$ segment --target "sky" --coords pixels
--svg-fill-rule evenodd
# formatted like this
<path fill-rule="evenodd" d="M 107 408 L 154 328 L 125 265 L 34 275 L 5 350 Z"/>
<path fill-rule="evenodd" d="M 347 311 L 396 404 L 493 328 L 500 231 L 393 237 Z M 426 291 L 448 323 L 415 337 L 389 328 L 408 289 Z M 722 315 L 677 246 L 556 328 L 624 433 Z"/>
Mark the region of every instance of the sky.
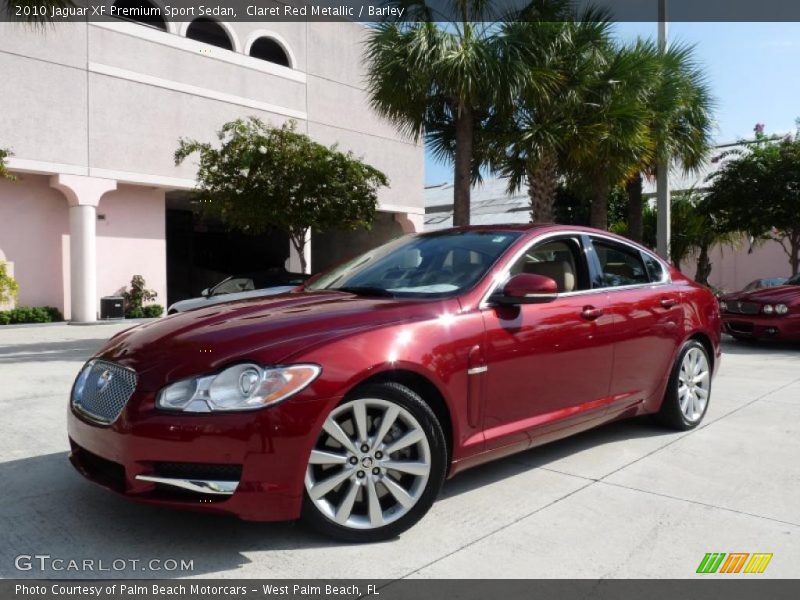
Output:
<path fill-rule="evenodd" d="M 695 45 L 697 59 L 705 67 L 711 88 L 717 104 L 715 112 L 716 128 L 714 139 L 716 143 L 724 143 L 752 137 L 754 124 L 765 123 L 767 133 L 786 133 L 795 130 L 795 121 L 800 114 L 800 22 L 785 23 L 669 23 L 669 43 L 681 42 Z M 425 166 L 426 186 L 453 181 L 452 165 L 436 162 L 426 151 Z M 634 40 L 637 36 L 657 38 L 657 23 L 617 23 L 617 35 L 624 40 Z"/>

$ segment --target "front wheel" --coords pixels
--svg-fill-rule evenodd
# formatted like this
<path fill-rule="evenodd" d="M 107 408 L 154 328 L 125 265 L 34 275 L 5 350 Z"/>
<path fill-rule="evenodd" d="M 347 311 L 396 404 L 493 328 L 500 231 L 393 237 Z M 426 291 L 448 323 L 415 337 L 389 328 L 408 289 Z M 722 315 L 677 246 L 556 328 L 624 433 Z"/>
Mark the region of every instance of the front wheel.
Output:
<path fill-rule="evenodd" d="M 392 538 L 414 525 L 429 509 L 438 494 L 445 476 L 447 456 L 446 446 L 441 426 L 430 407 L 412 390 L 395 382 L 363 386 L 353 393 L 351 398 L 334 408 L 326 419 L 309 458 L 305 478 L 304 520 L 314 528 L 328 535 L 350 542 L 372 542 Z"/>
<path fill-rule="evenodd" d="M 702 420 L 708 408 L 711 389 L 711 375 L 710 360 L 706 348 L 696 340 L 688 340 L 682 347 L 672 371 L 669 384 L 658 417 L 663 424 L 678 430 L 689 430 L 695 428 Z"/>

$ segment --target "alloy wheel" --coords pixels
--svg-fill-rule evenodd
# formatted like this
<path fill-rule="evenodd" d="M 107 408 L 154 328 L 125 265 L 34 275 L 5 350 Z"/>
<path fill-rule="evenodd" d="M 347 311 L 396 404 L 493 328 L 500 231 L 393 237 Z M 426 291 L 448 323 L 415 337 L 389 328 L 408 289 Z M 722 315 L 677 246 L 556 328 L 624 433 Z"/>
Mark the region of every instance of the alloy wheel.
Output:
<path fill-rule="evenodd" d="M 324 516 L 338 525 L 354 529 L 376 529 L 394 522 L 406 515 L 417 503 L 425 490 L 431 470 L 431 448 L 425 432 L 416 418 L 406 409 L 390 401 L 376 398 L 365 398 L 350 401 L 339 406 L 331 412 L 310 455 L 305 478 L 305 487 L 310 500 Z"/>
<path fill-rule="evenodd" d="M 694 423 L 700 420 L 705 412 L 710 392 L 710 372 L 709 363 L 705 353 L 699 347 L 693 347 L 685 354 L 680 367 L 678 387 L 678 396 L 680 409 L 685 419 L 690 423 Z"/>

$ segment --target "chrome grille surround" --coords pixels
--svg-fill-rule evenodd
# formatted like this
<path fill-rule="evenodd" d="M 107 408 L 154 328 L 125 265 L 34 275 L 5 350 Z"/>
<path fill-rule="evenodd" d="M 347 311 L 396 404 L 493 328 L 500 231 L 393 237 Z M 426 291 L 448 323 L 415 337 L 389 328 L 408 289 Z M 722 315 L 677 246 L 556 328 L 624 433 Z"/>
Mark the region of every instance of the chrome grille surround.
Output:
<path fill-rule="evenodd" d="M 96 423 L 105 425 L 113 423 L 119 416 L 128 401 L 134 392 L 137 384 L 137 376 L 134 370 L 110 362 L 99 360 L 94 360 L 86 364 L 79 375 L 73 387 L 71 401 L 73 408 L 87 419 Z"/>
<path fill-rule="evenodd" d="M 733 301 L 727 303 L 727 308 L 726 312 L 737 314 L 756 315 L 760 313 L 761 309 L 761 305 L 753 302 Z"/>

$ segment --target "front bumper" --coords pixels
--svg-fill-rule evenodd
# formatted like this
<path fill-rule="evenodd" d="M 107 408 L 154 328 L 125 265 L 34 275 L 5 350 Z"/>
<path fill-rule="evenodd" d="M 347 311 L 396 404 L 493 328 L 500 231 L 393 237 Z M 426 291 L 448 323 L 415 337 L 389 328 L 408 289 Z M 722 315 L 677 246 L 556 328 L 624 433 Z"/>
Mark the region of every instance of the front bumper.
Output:
<path fill-rule="evenodd" d="M 722 313 L 723 331 L 737 337 L 756 339 L 763 339 L 800 340 L 800 315 L 792 314 L 781 316 L 774 315 L 768 316 L 756 316 Z"/>
<path fill-rule="evenodd" d="M 299 517 L 302 504 L 305 471 L 309 454 L 325 417 L 336 400 L 303 399 L 299 396 L 267 409 L 231 414 L 196 414 L 168 413 L 154 409 L 153 395 L 137 392 L 131 397 L 119 418 L 112 425 L 102 426 L 86 421 L 69 407 L 68 430 L 71 448 L 70 460 L 77 470 L 89 479 L 135 501 L 186 509 L 233 514 L 247 520 L 268 521 L 291 520 Z"/>

